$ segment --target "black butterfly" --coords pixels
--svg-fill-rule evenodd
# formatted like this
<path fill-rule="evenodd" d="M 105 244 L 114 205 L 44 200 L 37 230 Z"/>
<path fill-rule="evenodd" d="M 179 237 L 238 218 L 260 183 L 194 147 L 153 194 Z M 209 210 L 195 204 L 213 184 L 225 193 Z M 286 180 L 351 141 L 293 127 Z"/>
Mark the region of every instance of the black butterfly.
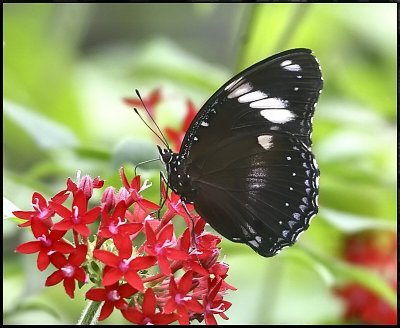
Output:
<path fill-rule="evenodd" d="M 311 149 L 312 116 L 323 84 L 319 63 L 309 49 L 294 49 L 279 53 L 251 66 L 228 81 L 208 100 L 195 117 L 186 133 L 179 153 L 174 153 L 169 149 L 159 149 L 161 159 L 165 163 L 168 175 L 168 185 L 187 203 L 193 203 L 196 210 L 215 230 L 233 242 L 245 243 L 262 256 L 273 256 L 284 247 L 294 244 L 300 233 L 307 229 L 312 218 L 318 211 L 319 170 Z"/>

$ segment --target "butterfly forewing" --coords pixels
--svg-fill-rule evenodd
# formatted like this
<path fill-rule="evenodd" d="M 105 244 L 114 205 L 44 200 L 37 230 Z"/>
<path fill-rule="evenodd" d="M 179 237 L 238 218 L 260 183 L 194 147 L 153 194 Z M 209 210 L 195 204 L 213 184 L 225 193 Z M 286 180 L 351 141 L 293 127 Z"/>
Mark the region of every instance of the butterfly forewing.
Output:
<path fill-rule="evenodd" d="M 311 150 L 311 121 L 316 103 L 322 87 L 322 78 L 318 62 L 308 49 L 295 49 L 281 53 L 257 63 L 234 77 L 224 85 L 209 99 L 196 116 L 187 132 L 176 160 L 169 164 L 170 179 L 179 182 L 172 186 L 182 197 L 194 204 L 197 211 L 214 229 L 232 241 L 245 243 L 264 256 L 273 256 L 283 247 L 293 244 L 301 232 L 307 229 L 311 218 L 318 212 L 317 204 L 319 171 Z M 179 179 L 180 175 L 185 175 L 185 181 Z"/>

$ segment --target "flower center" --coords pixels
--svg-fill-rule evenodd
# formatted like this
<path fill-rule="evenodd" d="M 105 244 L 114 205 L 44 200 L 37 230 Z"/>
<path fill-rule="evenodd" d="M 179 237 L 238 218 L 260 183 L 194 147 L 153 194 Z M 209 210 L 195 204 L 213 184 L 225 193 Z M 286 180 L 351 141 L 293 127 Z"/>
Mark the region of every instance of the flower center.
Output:
<path fill-rule="evenodd" d="M 35 198 L 35 203 L 32 204 L 33 208 L 35 209 L 37 213 L 37 217 L 40 219 L 41 219 L 45 218 L 48 214 L 49 212 L 48 208 L 44 207 L 46 208 L 41 209 L 39 205 L 39 199 L 37 198 Z"/>
<path fill-rule="evenodd" d="M 181 304 L 186 301 L 190 301 L 192 298 L 193 297 L 189 296 L 181 297 L 183 296 L 179 293 L 178 292 L 175 296 L 175 301 L 177 304 Z"/>
<path fill-rule="evenodd" d="M 79 214 L 79 210 L 77 206 L 73 206 L 72 221 L 75 225 L 76 224 L 80 223 L 81 220 Z"/>
<path fill-rule="evenodd" d="M 109 300 L 114 302 L 119 300 L 121 298 L 117 290 L 113 290 L 108 293 L 107 297 Z"/>
<path fill-rule="evenodd" d="M 48 239 L 43 233 L 42 236 L 38 237 L 37 240 L 41 241 L 46 247 L 50 247 L 52 244 L 51 239 Z"/>
<path fill-rule="evenodd" d="M 130 261 L 131 262 L 134 258 L 133 254 L 129 259 L 124 259 L 120 262 L 119 267 L 119 268 L 122 272 L 126 272 L 129 268 Z"/>
<path fill-rule="evenodd" d="M 75 272 L 75 268 L 72 265 L 69 264 L 65 265 L 65 266 L 61 268 L 61 272 L 62 271 L 64 276 L 68 278 L 69 278 L 73 277 Z"/>
<path fill-rule="evenodd" d="M 143 320 L 143 324 L 147 325 L 150 324 L 148 325 L 153 325 L 153 323 L 152 323 L 150 318 L 149 317 L 145 317 Z"/>
<path fill-rule="evenodd" d="M 108 228 L 110 232 L 110 233 L 114 235 L 118 233 L 118 227 L 124 224 L 125 224 L 126 220 L 122 220 L 119 216 L 118 218 L 118 222 L 115 226 L 115 224 L 110 224 Z"/>

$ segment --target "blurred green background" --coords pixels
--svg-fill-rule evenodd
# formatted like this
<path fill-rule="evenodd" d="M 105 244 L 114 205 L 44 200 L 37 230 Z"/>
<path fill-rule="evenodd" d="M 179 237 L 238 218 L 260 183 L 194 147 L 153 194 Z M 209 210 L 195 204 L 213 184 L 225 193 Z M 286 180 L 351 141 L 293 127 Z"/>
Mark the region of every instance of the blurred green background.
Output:
<path fill-rule="evenodd" d="M 227 281 L 239 289 L 225 297 L 234 304 L 227 312 L 230 324 L 342 323 L 343 304 L 332 292 L 332 287 L 345 281 L 359 281 L 395 307 L 396 295 L 386 282 L 368 270 L 354 267 L 340 259 L 343 241 L 349 234 L 367 229 L 396 230 L 396 82 L 397 34 L 396 4 L 201 4 L 3 4 L 3 129 L 3 191 L 5 198 L 3 229 L 3 322 L 10 324 L 55 323 L 76 323 L 84 306 L 83 292 L 77 292 L 74 300 L 68 299 L 61 285 L 44 289 L 44 280 L 53 270 L 39 273 L 35 264 L 37 255 L 14 254 L 14 247 L 32 237 L 8 219 L 13 205 L 25 210 L 31 209 L 31 195 L 35 190 L 49 197 L 64 188 L 66 177 L 75 177 L 77 169 L 94 177 L 100 175 L 108 185 L 120 186 L 117 169 L 123 164 L 128 166 L 156 156 L 155 142 L 148 130 L 121 98 L 134 96 L 135 87 L 145 96 L 158 87 L 164 99 L 157 110 L 156 120 L 162 126 L 179 127 L 185 113 L 185 101 L 190 98 L 199 108 L 216 89 L 241 69 L 279 51 L 297 47 L 311 48 L 321 63 L 325 84 L 314 118 L 313 148 L 321 170 L 320 213 L 296 245 L 273 258 L 261 258 L 248 247 L 223 241 L 223 253 L 231 267 Z M 147 195 L 158 202 L 158 165 L 150 165 L 140 171 L 143 176 L 151 179 L 155 185 Z M 127 323 L 117 311 L 103 323 Z"/>

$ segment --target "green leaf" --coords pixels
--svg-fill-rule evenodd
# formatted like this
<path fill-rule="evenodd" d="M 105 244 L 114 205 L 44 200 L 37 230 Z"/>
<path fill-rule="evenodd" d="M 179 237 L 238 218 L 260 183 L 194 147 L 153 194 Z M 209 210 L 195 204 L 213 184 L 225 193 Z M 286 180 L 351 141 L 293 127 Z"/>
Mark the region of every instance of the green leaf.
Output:
<path fill-rule="evenodd" d="M 41 148 L 46 149 L 56 149 L 68 147 L 75 147 L 78 143 L 78 141 L 72 132 L 68 128 L 45 117 L 37 113 L 35 113 L 22 106 L 7 100 L 3 100 L 3 105 L 4 113 L 32 137 Z"/>

